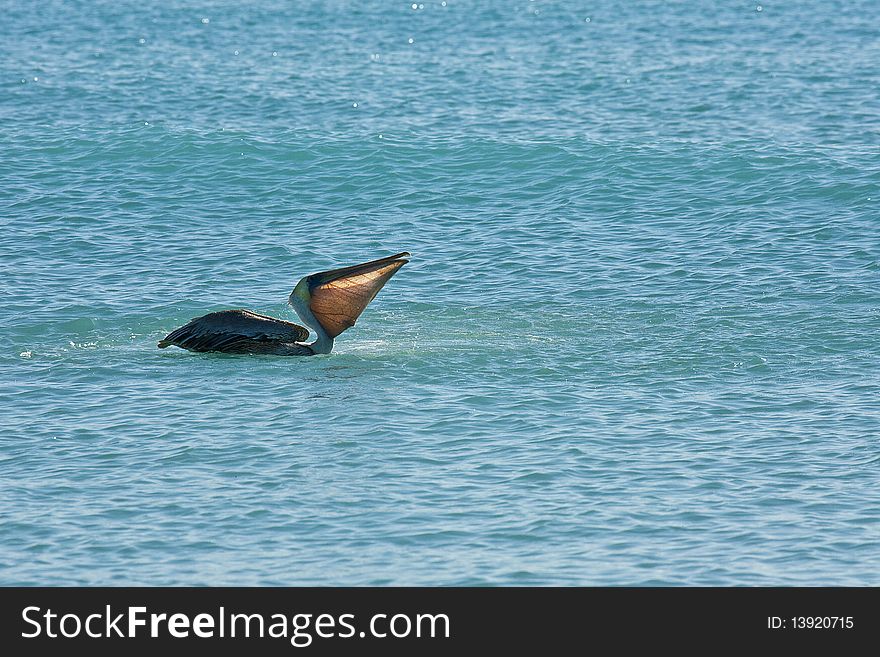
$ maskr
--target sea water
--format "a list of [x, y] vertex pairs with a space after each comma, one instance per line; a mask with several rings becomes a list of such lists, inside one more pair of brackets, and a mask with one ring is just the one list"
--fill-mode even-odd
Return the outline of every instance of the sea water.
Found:
[[[873, 0], [687, 2], [498, 0], [300, 2], [59, 0], [0, 3], [0, 294], [0, 584], [330, 585], [657, 585], [880, 584], [880, 38], [880, 5]], [[328, 356], [304, 358], [202, 354], [155, 347], [164, 334], [202, 313], [241, 307], [296, 321], [285, 300], [300, 276], [404, 251], [414, 254]]]

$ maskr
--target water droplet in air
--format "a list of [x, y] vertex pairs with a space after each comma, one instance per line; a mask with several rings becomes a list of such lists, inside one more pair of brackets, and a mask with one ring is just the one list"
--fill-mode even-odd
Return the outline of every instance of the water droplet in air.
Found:
[[239, 51], [237, 50], [235, 50], [234, 52], [234, 56], [235, 54], [236, 56], [239, 55]]
[[273, 57], [277, 57], [278, 55], [277, 51], [273, 51], [272, 55]]
[[444, 7], [448, 6], [447, 5], [447, 3], [445, 0], [441, 2], [441, 6]]
[[358, 107], [358, 103], [356, 102], [355, 101], [352, 105], [353, 108], [357, 108]]
[[414, 4], [411, 5], [411, 7], [413, 10], [417, 10], [418, 9], [418, 5], [414, 3]]
[[424, 4], [419, 4], [418, 7], [420, 10], [424, 9]]
[[206, 17], [201, 19], [201, 23], [204, 24], [208, 24], [210, 21], [210, 19]]
[[590, 17], [586, 17], [588, 18], [585, 18], [585, 23], [589, 23], [591, 22], [591, 18]]
[[144, 38], [140, 38], [139, 41], [140, 44], [145, 44], [145, 40]]
[[38, 80], [39, 82], [39, 77], [34, 76], [33, 81], [37, 82]]
[[414, 43], [414, 39], [413, 38], [409, 38], [408, 41], [409, 44], [413, 44]]
[[756, 11], [758, 12], [762, 12], [763, 11], [763, 7], [761, 5], [757, 5], [756, 7]]

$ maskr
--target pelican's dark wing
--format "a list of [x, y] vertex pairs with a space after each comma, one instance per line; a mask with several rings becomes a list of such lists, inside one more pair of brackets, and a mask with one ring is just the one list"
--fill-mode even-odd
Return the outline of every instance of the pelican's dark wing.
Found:
[[293, 343], [306, 340], [309, 334], [308, 330], [300, 325], [244, 310], [226, 310], [208, 314], [194, 319], [169, 334], [157, 344], [161, 349], [173, 345], [189, 350], [200, 352], [219, 351], [229, 353], [270, 353], [278, 349], [284, 349]]
[[310, 291], [310, 309], [330, 337], [335, 337], [348, 328], [354, 325], [358, 317], [390, 278], [406, 263], [409, 253], [403, 252], [392, 256], [349, 267], [313, 274], [307, 278]]

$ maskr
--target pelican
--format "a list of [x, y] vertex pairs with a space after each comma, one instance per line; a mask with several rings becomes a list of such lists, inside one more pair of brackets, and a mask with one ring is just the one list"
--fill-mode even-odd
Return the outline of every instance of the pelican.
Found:
[[157, 344], [160, 349], [174, 345], [194, 352], [220, 352], [238, 354], [270, 354], [288, 356], [305, 356], [330, 353], [336, 336], [355, 325], [356, 320], [385, 284], [408, 260], [409, 252], [402, 253], [352, 266], [316, 273], [302, 278], [289, 296], [288, 301], [304, 324], [317, 333], [316, 341], [305, 343], [309, 336], [309, 330], [298, 324], [240, 309], [215, 312], [193, 319], [187, 324], [173, 331]]

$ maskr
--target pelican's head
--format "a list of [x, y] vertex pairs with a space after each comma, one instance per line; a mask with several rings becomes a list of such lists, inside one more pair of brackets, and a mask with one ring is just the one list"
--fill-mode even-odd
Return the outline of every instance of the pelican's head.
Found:
[[288, 303], [298, 312], [301, 307], [308, 307], [310, 296], [308, 281], [310, 277], [306, 276], [299, 281], [289, 296]]
[[312, 274], [301, 279], [289, 296], [289, 303], [305, 323], [332, 340], [343, 331], [354, 325], [358, 317], [390, 278], [408, 261], [409, 253], [403, 252], [395, 255], [353, 266]]

